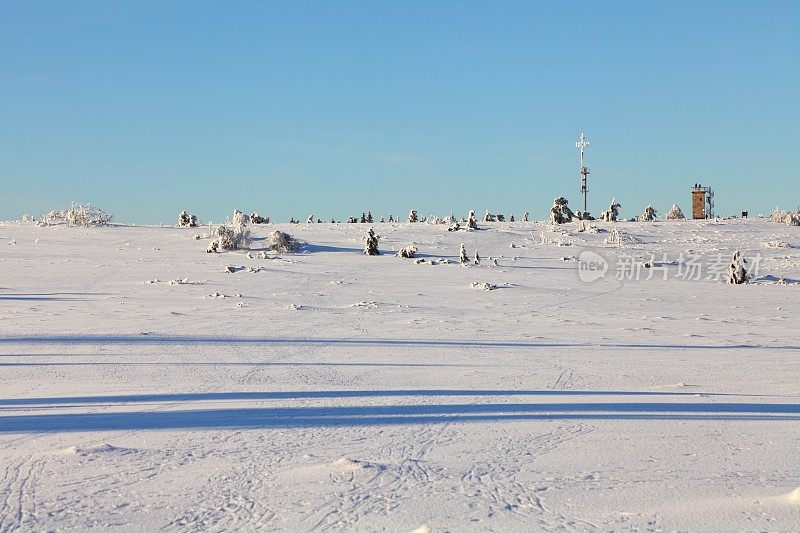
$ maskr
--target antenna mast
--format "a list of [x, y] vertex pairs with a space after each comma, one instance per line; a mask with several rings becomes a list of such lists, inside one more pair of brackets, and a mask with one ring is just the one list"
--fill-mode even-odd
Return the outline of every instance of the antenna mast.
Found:
[[574, 144], [580, 151], [580, 165], [579, 172], [581, 175], [581, 192], [584, 198], [584, 217], [588, 214], [587, 202], [588, 188], [587, 179], [590, 172], [589, 168], [584, 163], [584, 151], [590, 144], [585, 137], [583, 132], [581, 132], [579, 140]]

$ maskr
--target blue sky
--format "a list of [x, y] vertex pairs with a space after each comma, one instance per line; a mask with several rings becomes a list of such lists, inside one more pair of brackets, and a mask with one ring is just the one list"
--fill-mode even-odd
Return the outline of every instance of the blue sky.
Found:
[[5, 0], [0, 11], [0, 220], [57, 209], [72, 201], [91, 202], [112, 212], [121, 221], [173, 223], [179, 209], [188, 209], [204, 220], [220, 220], [235, 208], [267, 214], [277, 221], [315, 216], [343, 218], [366, 211], [404, 216], [412, 207], [422, 214], [464, 213], [469, 209], [545, 217], [554, 196], [564, 195], [579, 207], [578, 153], [573, 144], [582, 130], [589, 137], [590, 210], [597, 215], [615, 195], [625, 216], [634, 216], [651, 202], [663, 213], [675, 202], [688, 212], [691, 186], [698, 181], [715, 186], [718, 212], [769, 212], [776, 205], [795, 208], [800, 202], [799, 152], [794, 136], [798, 119], [800, 2], [754, 1], [452, 2], [263, 2], [143, 1], [19, 2]]

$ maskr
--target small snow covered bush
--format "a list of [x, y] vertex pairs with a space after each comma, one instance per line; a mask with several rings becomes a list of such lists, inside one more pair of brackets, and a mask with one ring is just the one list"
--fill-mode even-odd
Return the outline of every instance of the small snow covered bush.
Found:
[[250, 223], [255, 224], [265, 224], [269, 223], [269, 217], [264, 217], [260, 216], [258, 212], [253, 212], [250, 216]]
[[365, 245], [364, 249], [363, 254], [372, 256], [375, 255], [379, 255], [378, 244], [379, 237], [375, 235], [374, 229], [370, 228], [367, 233], [364, 239]]
[[213, 253], [225, 251], [244, 249], [248, 248], [251, 241], [251, 236], [249, 228], [246, 225], [242, 224], [230, 228], [224, 225], [217, 226], [216, 233], [214, 240], [209, 245], [207, 249], [207, 253]]
[[641, 221], [645, 221], [650, 222], [654, 221], [657, 217], [657, 211], [652, 205], [648, 205], [638, 219]]
[[554, 199], [553, 205], [551, 209], [550, 222], [552, 224], [563, 224], [569, 222], [574, 218], [574, 214], [568, 206], [568, 200], [563, 197], [559, 197]]
[[286, 233], [279, 231], [273, 231], [268, 237], [269, 249], [281, 253], [290, 253], [297, 252], [300, 248], [300, 243], [296, 240]]
[[523, 213], [522, 222], [528, 222], [529, 220], [529, 213], [527, 212]]
[[414, 258], [418, 250], [417, 249], [414, 244], [410, 244], [402, 249], [397, 253], [397, 256], [403, 258]]
[[408, 216], [408, 218], [407, 222], [409, 223], [413, 223], [418, 222], [418, 218], [417, 211], [415, 210], [411, 210]]
[[634, 236], [627, 233], [616, 228], [613, 228], [610, 233], [609, 236], [604, 239], [604, 243], [607, 244], [617, 245], [642, 243], [639, 239]]
[[673, 204], [673, 205], [667, 213], [665, 218], [668, 220], [681, 220], [686, 219], [680, 208], [677, 204]]
[[796, 212], [784, 211], [776, 207], [775, 209], [769, 218], [770, 221], [773, 222], [781, 223], [792, 226], [800, 226], [800, 212]]
[[179, 215], [179, 219], [178, 223], [179, 227], [198, 227], [198, 221], [196, 216], [188, 214], [186, 210], [182, 210]]
[[619, 214], [619, 210], [621, 206], [614, 197], [609, 208], [609, 209], [601, 213], [601, 220], [606, 221], [617, 222]]
[[234, 226], [241, 226], [246, 225], [249, 221], [249, 217], [241, 211], [237, 210], [234, 210], [232, 218], [232, 222]]
[[105, 226], [109, 224], [114, 217], [101, 209], [88, 204], [80, 204], [73, 202], [68, 209], [61, 211], [51, 211], [42, 217], [41, 225], [47, 225], [63, 223], [71, 227], [82, 227]]
[[729, 267], [728, 284], [741, 284], [746, 283], [749, 277], [746, 268], [746, 258], [742, 257], [740, 252], [736, 251], [733, 256]]

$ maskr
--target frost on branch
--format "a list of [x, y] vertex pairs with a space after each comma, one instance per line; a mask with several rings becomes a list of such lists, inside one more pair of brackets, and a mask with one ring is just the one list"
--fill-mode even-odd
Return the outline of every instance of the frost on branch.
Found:
[[379, 237], [375, 235], [374, 229], [370, 228], [365, 237], [365, 247], [363, 253], [371, 256], [375, 255], [379, 255], [378, 244]]
[[196, 216], [188, 214], [185, 210], [182, 210], [179, 215], [179, 219], [178, 223], [179, 227], [198, 227], [198, 221]]
[[551, 209], [550, 222], [552, 224], [563, 224], [569, 222], [574, 218], [574, 214], [568, 206], [568, 200], [563, 197], [554, 198], [554, 203]]
[[402, 249], [397, 253], [397, 256], [403, 258], [414, 258], [418, 250], [417, 249], [414, 244], [410, 244]]
[[281, 253], [292, 253], [297, 252], [300, 248], [300, 243], [296, 240], [286, 233], [279, 231], [274, 231], [269, 234], [268, 239], [269, 249]]
[[668, 220], [681, 220], [686, 219], [680, 208], [677, 204], [673, 204], [673, 205], [667, 213], [665, 218]]
[[728, 284], [741, 284], [746, 283], [749, 277], [746, 268], [747, 261], [743, 256], [742, 258], [740, 251], [736, 251], [733, 256], [729, 267]]
[[616, 222], [618, 219], [619, 214], [619, 210], [621, 206], [614, 197], [609, 208], [609, 209], [601, 213], [601, 220], [605, 221]]

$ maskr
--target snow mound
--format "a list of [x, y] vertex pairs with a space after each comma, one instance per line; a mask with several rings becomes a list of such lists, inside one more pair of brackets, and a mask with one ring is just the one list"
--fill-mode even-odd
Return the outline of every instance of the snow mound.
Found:
[[119, 447], [104, 443], [99, 445], [86, 447], [72, 446], [61, 450], [61, 453], [65, 455], [77, 455], [83, 457], [105, 454], [120, 454], [124, 455], [137, 452], [138, 450], [131, 448]]

